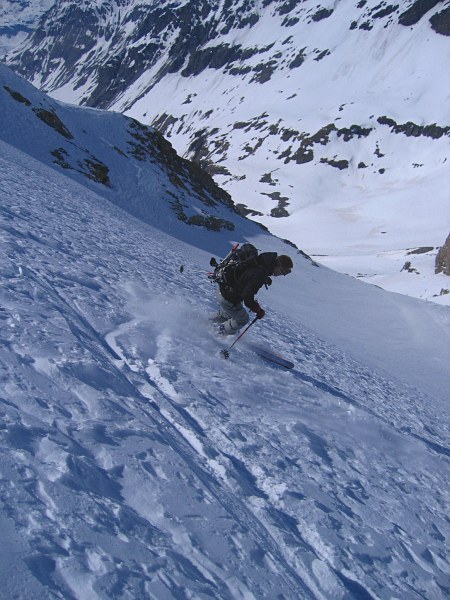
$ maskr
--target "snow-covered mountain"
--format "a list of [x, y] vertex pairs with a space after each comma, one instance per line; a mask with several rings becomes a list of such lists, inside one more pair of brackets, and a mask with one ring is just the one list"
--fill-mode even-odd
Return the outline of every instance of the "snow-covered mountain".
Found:
[[35, 31], [38, 26], [40, 17], [50, 9], [54, 4], [56, 0], [3, 0], [0, 4], [0, 60], [9, 52], [13, 50], [23, 42], [27, 37]]
[[450, 207], [448, 184], [450, 179], [448, 102], [450, 83], [442, 71], [450, 61], [450, 3], [433, 0], [403, 0], [393, 4], [377, 0], [346, 1], [286, 0], [164, 0], [159, 2], [132, 0], [58, 2], [44, 15], [36, 31], [8, 61], [17, 71], [57, 98], [81, 104], [118, 110], [157, 127], [181, 154], [202, 164], [230, 194], [241, 210], [333, 268], [396, 291], [448, 304], [448, 278], [434, 275], [434, 258], [449, 233]]
[[[186, 215], [196, 207], [200, 215], [211, 186], [200, 192], [197, 176], [148, 128], [111, 113], [67, 106], [49, 99], [2, 67], [0, 73], [2, 127], [0, 131], [0, 359], [1, 385], [0, 537], [0, 590], [4, 600], [100, 600], [151, 599], [283, 600], [442, 599], [449, 597], [448, 521], [450, 462], [448, 402], [450, 395], [450, 317], [449, 308], [381, 290], [319, 266], [217, 200], [208, 210], [235, 225], [216, 231], [180, 220], [170, 201], [181, 197]], [[291, 254], [295, 264], [294, 272], [260, 293], [259, 300], [267, 312], [232, 349], [228, 362], [218, 352], [229, 342], [216, 338], [205, 317], [215, 310], [215, 289], [206, 276], [210, 255], [222, 256], [235, 241], [251, 240], [258, 248]], [[295, 368], [286, 372], [261, 360], [252, 349], [254, 344], [270, 347], [294, 360]], [[185, 165], [183, 177], [174, 182], [173, 162]]]

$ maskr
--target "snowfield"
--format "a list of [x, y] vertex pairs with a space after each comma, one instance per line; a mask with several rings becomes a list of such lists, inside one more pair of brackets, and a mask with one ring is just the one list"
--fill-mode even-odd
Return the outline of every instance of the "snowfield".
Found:
[[[279, 279], [258, 297], [267, 314], [233, 347], [228, 362], [220, 357], [220, 350], [229, 343], [215, 337], [207, 318], [215, 310], [214, 287], [206, 277], [210, 255], [223, 256], [234, 241], [233, 233], [200, 232], [173, 217], [172, 235], [160, 226], [155, 212], [153, 226], [139, 221], [92, 190], [2, 141], [0, 145], [1, 282], [0, 287], [1, 449], [0, 478], [1, 586], [4, 599], [234, 599], [443, 599], [449, 596], [449, 399], [450, 315], [448, 308], [383, 291], [317, 266], [279, 240], [250, 226], [248, 239], [261, 249], [291, 254], [296, 266], [291, 276]], [[256, 341], [293, 359], [295, 367], [289, 372], [263, 361], [250, 348]]]

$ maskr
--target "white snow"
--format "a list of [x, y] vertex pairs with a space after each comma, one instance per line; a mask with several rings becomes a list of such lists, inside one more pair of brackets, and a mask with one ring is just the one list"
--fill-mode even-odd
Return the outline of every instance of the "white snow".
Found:
[[[30, 133], [24, 114], [17, 109], [18, 129], [31, 135], [26, 144], [9, 129], [1, 129], [0, 154], [0, 336], [1, 402], [0, 529], [3, 550], [0, 561], [0, 582], [3, 598], [93, 600], [151, 598], [288, 599], [397, 598], [443, 600], [449, 594], [449, 482], [450, 308], [377, 289], [313, 264], [291, 248], [248, 223], [248, 236], [240, 223], [240, 234], [263, 250], [291, 254], [296, 265], [291, 276], [278, 279], [257, 297], [267, 312], [232, 349], [228, 362], [219, 353], [230, 341], [216, 338], [206, 317], [215, 310], [215, 287], [206, 279], [210, 255], [224, 256], [238, 232], [208, 233], [175, 220], [170, 230], [162, 196], [149, 224], [133, 217], [98, 194], [93, 184], [49, 163], [40, 127]], [[101, 149], [97, 136], [120, 146], [120, 127], [110, 134], [110, 119], [100, 112], [58, 107], [74, 132], [90, 127], [85, 144]], [[296, 363], [290, 372], [263, 361], [250, 350], [252, 342], [268, 345]]]

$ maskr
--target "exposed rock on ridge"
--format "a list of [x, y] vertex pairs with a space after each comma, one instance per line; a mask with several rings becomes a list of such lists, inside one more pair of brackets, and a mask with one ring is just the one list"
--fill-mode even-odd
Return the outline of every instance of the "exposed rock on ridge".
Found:
[[436, 274], [441, 273], [450, 276], [450, 233], [443, 246], [439, 249], [436, 257], [435, 266], [435, 270]]

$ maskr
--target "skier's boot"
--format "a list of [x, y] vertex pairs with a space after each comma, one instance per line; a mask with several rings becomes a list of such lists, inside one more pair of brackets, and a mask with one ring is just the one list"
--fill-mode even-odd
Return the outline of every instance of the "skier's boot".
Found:
[[215, 324], [221, 324], [225, 322], [228, 319], [224, 317], [219, 313], [216, 314], [210, 318], [210, 321]]
[[222, 323], [218, 325], [217, 331], [218, 335], [223, 336], [224, 336], [228, 335], [225, 329], [225, 325]]

